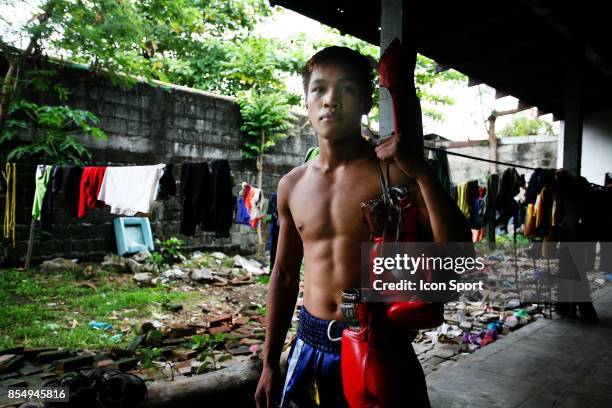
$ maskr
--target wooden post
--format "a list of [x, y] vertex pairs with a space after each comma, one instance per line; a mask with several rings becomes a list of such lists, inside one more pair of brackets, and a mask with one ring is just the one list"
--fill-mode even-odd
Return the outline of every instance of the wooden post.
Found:
[[[487, 118], [488, 125], [487, 132], [488, 130], [489, 148], [489, 159], [493, 161], [497, 161], [497, 156], [498, 158], [497, 151], [498, 150], [497, 143], [497, 138], [495, 130], [496, 118], [495, 112], [493, 113]], [[490, 163], [490, 174], [497, 174], [497, 163]]]
[[25, 263], [25, 269], [29, 269], [31, 264], [32, 253], [34, 237], [34, 232], [36, 223], [34, 219], [32, 217], [31, 221], [29, 235], [28, 244]]

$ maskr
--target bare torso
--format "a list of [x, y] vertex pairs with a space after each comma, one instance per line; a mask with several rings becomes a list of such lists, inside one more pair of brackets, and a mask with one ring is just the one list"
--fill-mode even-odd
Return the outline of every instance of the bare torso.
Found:
[[[288, 201], [290, 211], [303, 244], [304, 262], [304, 305], [309, 312], [320, 318], [329, 320], [342, 318], [340, 306], [341, 290], [361, 287], [360, 269], [361, 251], [361, 243], [369, 241], [369, 230], [363, 219], [360, 203], [381, 196], [380, 178], [376, 168], [376, 157], [372, 154], [331, 170], [323, 168], [317, 159], [293, 170], [289, 175], [293, 186]], [[392, 166], [391, 177], [394, 184], [403, 183], [412, 191], [417, 184]]]

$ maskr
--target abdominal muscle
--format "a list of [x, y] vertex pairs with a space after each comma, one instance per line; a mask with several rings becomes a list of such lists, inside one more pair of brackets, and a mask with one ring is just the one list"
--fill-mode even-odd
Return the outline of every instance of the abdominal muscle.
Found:
[[342, 315], [340, 310], [341, 290], [361, 287], [360, 276], [361, 242], [353, 237], [337, 236], [329, 239], [320, 239], [315, 242], [304, 242], [304, 306], [312, 315], [325, 320], [342, 320]]

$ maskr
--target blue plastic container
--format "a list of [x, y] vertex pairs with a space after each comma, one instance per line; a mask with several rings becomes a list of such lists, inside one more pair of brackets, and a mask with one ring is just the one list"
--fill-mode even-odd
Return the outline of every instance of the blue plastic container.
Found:
[[154, 250], [154, 246], [150, 224], [148, 219], [144, 217], [119, 217], [114, 220], [114, 226], [118, 252], [120, 256], [146, 251], [151, 252]]

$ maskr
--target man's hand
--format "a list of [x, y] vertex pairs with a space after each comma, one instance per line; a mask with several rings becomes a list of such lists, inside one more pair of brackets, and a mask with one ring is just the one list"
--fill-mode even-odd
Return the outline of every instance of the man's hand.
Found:
[[269, 367], [265, 365], [258, 383], [255, 395], [255, 400], [257, 408], [275, 408], [279, 406], [280, 402], [280, 368]]
[[427, 165], [423, 158], [418, 156], [411, 147], [402, 142], [401, 141], [400, 135], [395, 135], [382, 141], [375, 149], [378, 159], [384, 161], [394, 161], [398, 166], [400, 170], [410, 177], [418, 180], [421, 175], [427, 170]]

